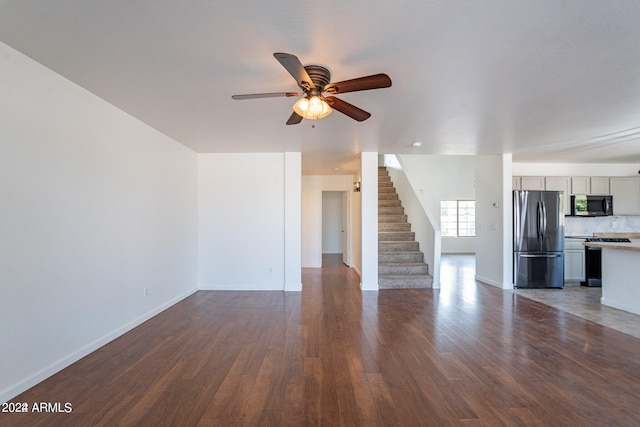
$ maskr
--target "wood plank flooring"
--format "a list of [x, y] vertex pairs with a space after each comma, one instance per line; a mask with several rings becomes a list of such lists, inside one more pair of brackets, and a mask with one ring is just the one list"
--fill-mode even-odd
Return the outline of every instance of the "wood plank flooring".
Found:
[[640, 426], [640, 340], [518, 295], [463, 278], [442, 290], [420, 289], [359, 292], [357, 275], [337, 261], [327, 268], [303, 270], [303, 293], [201, 291], [12, 400], [15, 402], [70, 402], [72, 413], [0, 414], [0, 426], [113, 426], [458, 426]]

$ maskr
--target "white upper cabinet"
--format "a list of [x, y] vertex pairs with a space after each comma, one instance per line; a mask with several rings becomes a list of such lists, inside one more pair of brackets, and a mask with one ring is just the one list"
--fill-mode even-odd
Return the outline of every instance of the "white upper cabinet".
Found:
[[571, 177], [571, 194], [587, 195], [590, 194], [591, 189], [590, 182], [590, 177]]
[[[568, 186], [566, 190], [568, 195], [610, 195], [610, 177], [590, 177], [586, 176], [574, 177], [551, 177], [529, 176], [512, 176], [512, 190], [548, 190], [565, 191], [565, 180], [568, 180]], [[546, 184], [550, 181], [550, 186]]]
[[521, 186], [521, 190], [545, 190], [545, 177], [522, 176], [520, 180]]
[[560, 193], [561, 204], [563, 207], [565, 215], [570, 213], [569, 189], [570, 189], [570, 177], [545, 177], [545, 189], [548, 191], [559, 191]]
[[521, 190], [521, 178], [516, 176], [512, 177], [512, 190]]
[[610, 192], [613, 197], [613, 211], [614, 215], [640, 215], [640, 177], [610, 177]]
[[591, 177], [590, 180], [590, 194], [599, 195], [610, 195], [610, 177]]
[[586, 195], [608, 195], [610, 191], [609, 186], [609, 177], [571, 177], [571, 194]]

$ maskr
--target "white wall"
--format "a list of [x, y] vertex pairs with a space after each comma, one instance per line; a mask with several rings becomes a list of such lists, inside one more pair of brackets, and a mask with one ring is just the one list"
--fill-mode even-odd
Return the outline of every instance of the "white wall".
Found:
[[197, 157], [195, 153], [7, 46], [0, 43], [0, 251], [0, 401], [5, 401], [75, 361], [195, 291], [197, 252]]
[[[402, 164], [409, 180], [416, 190], [421, 201], [435, 222], [440, 226], [440, 200], [475, 200], [475, 181], [476, 165], [475, 156], [431, 155], [399, 155], [398, 158]], [[474, 253], [476, 249], [476, 239], [472, 237], [453, 238], [449, 237], [441, 237], [441, 253]]]
[[292, 186], [290, 180], [300, 180], [300, 175], [294, 176], [288, 175], [285, 183], [286, 153], [254, 153], [250, 154], [202, 154], [198, 155], [199, 257], [199, 288], [205, 289], [248, 290], [284, 290], [286, 263], [292, 262], [300, 267], [299, 255], [289, 259], [285, 258], [285, 235], [287, 231], [293, 235], [292, 240], [300, 239], [294, 235], [301, 232], [294, 224], [285, 224], [285, 206], [296, 208], [296, 203], [286, 203], [286, 188]]
[[341, 254], [343, 250], [342, 234], [343, 230], [343, 192], [328, 191], [322, 193], [322, 254]]
[[360, 220], [362, 213], [361, 192], [354, 192], [352, 195], [352, 211], [351, 234], [352, 238], [351, 241], [352, 245], [351, 254], [351, 266], [361, 278], [362, 274], [362, 225]]
[[301, 219], [301, 198], [302, 194], [301, 185], [302, 167], [301, 152], [287, 152], [284, 154], [285, 168], [284, 183], [285, 187], [284, 238], [284, 260], [285, 264], [284, 271], [284, 291], [302, 291], [302, 263], [301, 250], [302, 238], [301, 234], [302, 230]]
[[506, 154], [501, 156], [476, 156], [476, 279], [489, 284], [506, 289], [512, 287], [511, 273], [512, 269], [512, 255], [511, 196], [511, 154]]
[[378, 202], [378, 152], [361, 152], [360, 175], [361, 180], [360, 203], [361, 241], [361, 273], [360, 271], [361, 282], [360, 286], [363, 291], [370, 290], [378, 290]]
[[[322, 195], [324, 191], [352, 191], [355, 178], [351, 175], [304, 175], [302, 179], [302, 264], [303, 268], [320, 268], [322, 265]], [[356, 230], [352, 230], [352, 236], [355, 231]]]

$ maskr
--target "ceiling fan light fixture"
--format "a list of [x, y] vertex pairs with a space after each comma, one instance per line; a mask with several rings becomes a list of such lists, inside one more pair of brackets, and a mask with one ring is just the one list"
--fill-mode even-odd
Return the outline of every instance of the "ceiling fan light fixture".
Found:
[[351, 92], [362, 91], [391, 87], [392, 83], [389, 76], [382, 73], [336, 82], [331, 82], [331, 74], [327, 67], [312, 64], [304, 66], [295, 55], [277, 51], [274, 56], [277, 60], [294, 79], [303, 93], [289, 92], [276, 92], [232, 95], [232, 99], [239, 100], [262, 98], [303, 96], [293, 107], [294, 112], [290, 116], [286, 123], [288, 125], [298, 125], [304, 118], [314, 120], [325, 117], [335, 110], [359, 122], [367, 120], [371, 114], [333, 95]]
[[332, 110], [328, 103], [316, 95], [299, 99], [293, 106], [293, 110], [298, 114], [304, 118], [314, 120], [323, 118], [331, 114]]

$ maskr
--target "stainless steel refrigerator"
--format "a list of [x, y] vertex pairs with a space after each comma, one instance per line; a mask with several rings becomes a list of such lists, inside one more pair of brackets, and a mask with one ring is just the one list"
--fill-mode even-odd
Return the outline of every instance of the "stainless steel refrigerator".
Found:
[[560, 191], [521, 191], [515, 190], [513, 194], [513, 251], [513, 280], [515, 288], [562, 288], [564, 284], [564, 215], [561, 203]]

